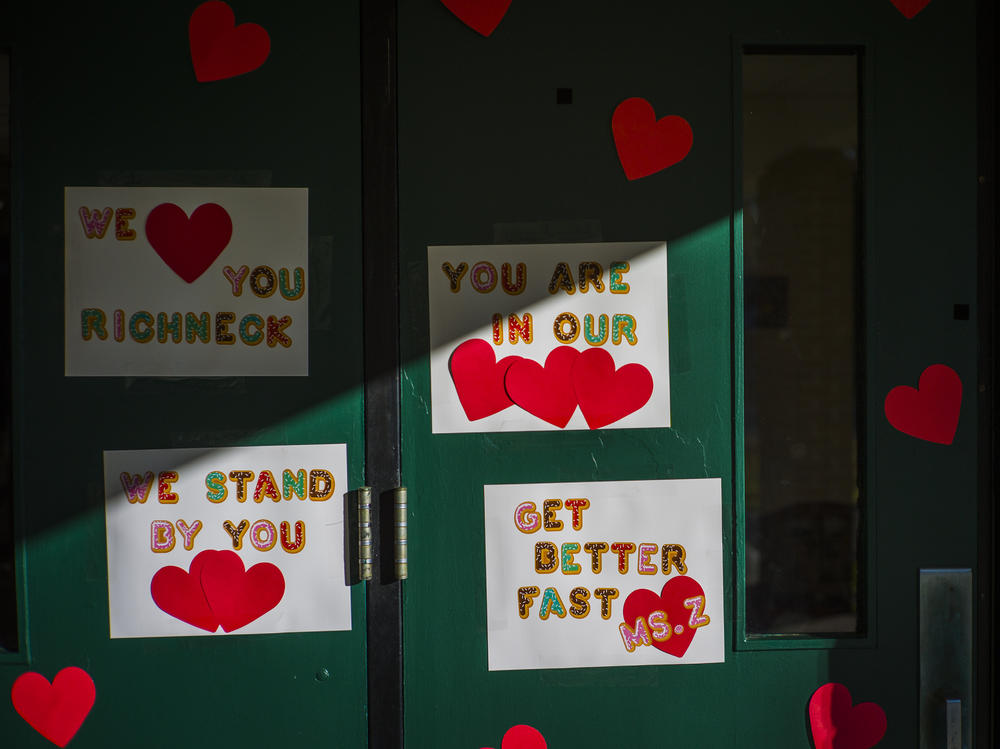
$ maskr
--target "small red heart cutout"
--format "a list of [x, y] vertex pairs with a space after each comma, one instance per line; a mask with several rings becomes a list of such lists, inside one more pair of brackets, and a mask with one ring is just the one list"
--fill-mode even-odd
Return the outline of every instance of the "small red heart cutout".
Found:
[[201, 574], [206, 561], [218, 551], [206, 550], [195, 556], [190, 565], [188, 572], [177, 566], [167, 566], [160, 569], [153, 576], [150, 587], [153, 601], [162, 611], [182, 621], [212, 633], [218, 629], [219, 624], [209, 605], [201, 585]]
[[270, 39], [266, 30], [254, 23], [235, 24], [235, 14], [228, 4], [219, 0], [210, 0], [196, 7], [189, 21], [189, 39], [192, 62], [197, 80], [202, 83], [239, 76], [260, 67], [268, 57], [270, 49]]
[[847, 687], [838, 683], [828, 683], [816, 689], [809, 702], [809, 718], [815, 749], [868, 749], [882, 740], [887, 728], [887, 719], [884, 711], [878, 704], [871, 702], [860, 703], [852, 706], [852, 697]]
[[546, 749], [547, 745], [543, 735], [536, 729], [527, 725], [520, 724], [511, 727], [505, 734], [502, 741], [501, 749]]
[[573, 388], [571, 375], [574, 364], [580, 355], [579, 351], [567, 346], [559, 346], [548, 354], [544, 367], [529, 359], [522, 359], [513, 363], [508, 369], [505, 379], [505, 388], [511, 400], [524, 410], [561, 429], [566, 426], [577, 407], [577, 401]]
[[547, 745], [543, 736], [537, 729], [527, 725], [520, 724], [511, 727], [505, 734], [502, 741], [501, 749], [546, 749]]
[[234, 551], [227, 550], [218, 552], [206, 560], [201, 576], [201, 584], [210, 607], [225, 632], [231, 632], [252, 622], [275, 607], [282, 599], [285, 588], [285, 581], [279, 568], [272, 563], [259, 563], [245, 570], [242, 559]]
[[635, 180], [658, 172], [683, 160], [689, 152], [693, 144], [693, 131], [690, 125], [682, 116], [670, 115], [657, 121], [653, 107], [647, 100], [637, 97], [633, 97], [623, 101], [616, 107], [612, 119], [612, 131], [619, 158], [628, 180]]
[[911, 19], [924, 9], [929, 4], [930, 0], [890, 0], [893, 4], [907, 19]]
[[488, 342], [480, 339], [472, 339], [459, 345], [452, 354], [449, 361], [449, 369], [461, 404], [469, 420], [474, 421], [499, 412], [513, 405], [504, 387], [504, 378], [510, 366], [522, 358], [517, 356], [506, 357], [497, 362], [493, 348]]
[[189, 219], [180, 207], [172, 203], [161, 203], [150, 212], [145, 222], [145, 233], [150, 244], [167, 265], [186, 282], [191, 283], [201, 276], [212, 264], [226, 247], [231, 239], [233, 227], [229, 213], [221, 206], [214, 203], [207, 203], [196, 208]]
[[447, 8], [466, 25], [486, 37], [491, 35], [505, 15], [512, 0], [441, 0], [443, 5]]
[[916, 389], [908, 386], [896, 386], [885, 397], [884, 408], [887, 419], [894, 428], [908, 435], [924, 440], [940, 444], [952, 444], [959, 421], [962, 392], [961, 378], [952, 368], [942, 364], [935, 364], [926, 368], [921, 375]]
[[11, 690], [11, 699], [16, 712], [41, 735], [58, 746], [63, 748], [75, 736], [94, 704], [96, 697], [96, 690], [93, 680], [86, 671], [77, 667], [67, 667], [57, 673], [52, 683], [39, 673], [29, 672], [20, 675], [15, 681]]
[[582, 352], [574, 365], [572, 375], [574, 391], [582, 413], [591, 429], [598, 429], [619, 420], [643, 407], [652, 395], [653, 379], [647, 368], [637, 363], [627, 364], [616, 371], [613, 357], [605, 349], [594, 348]]
[[651, 638], [651, 645], [661, 651], [677, 657], [682, 657], [689, 647], [698, 629], [710, 622], [703, 615], [705, 596], [702, 586], [695, 580], [685, 575], [669, 579], [664, 585], [659, 595], [648, 589], [638, 589], [629, 594], [624, 603], [623, 612], [624, 622], [634, 630], [636, 619], [640, 617], [648, 621], [648, 616], [655, 611], [665, 612], [670, 634], [667, 638], [661, 641]]

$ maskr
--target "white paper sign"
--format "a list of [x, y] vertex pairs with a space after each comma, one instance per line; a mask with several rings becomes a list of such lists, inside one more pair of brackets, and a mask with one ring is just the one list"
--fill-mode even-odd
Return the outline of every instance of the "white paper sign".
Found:
[[351, 626], [350, 590], [345, 574], [343, 496], [348, 490], [345, 444], [318, 445], [114, 451], [104, 452], [110, 621], [111, 638], [349, 630]]
[[176, 188], [66, 187], [65, 192], [65, 374], [83, 376], [159, 375], [163, 376], [308, 375], [308, 190], [297, 188]]
[[657, 427], [670, 426], [670, 393], [667, 321], [667, 250], [664, 242], [526, 245], [428, 246], [430, 353], [433, 431], [437, 433]]
[[489, 670], [708, 663], [724, 661], [724, 618], [720, 479], [504, 485], [485, 486], [486, 572]]

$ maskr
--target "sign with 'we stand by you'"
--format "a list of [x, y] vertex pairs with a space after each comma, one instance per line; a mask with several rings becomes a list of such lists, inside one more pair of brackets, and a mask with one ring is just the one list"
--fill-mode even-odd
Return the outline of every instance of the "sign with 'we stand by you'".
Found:
[[670, 395], [667, 314], [667, 250], [665, 242], [629, 242], [621, 243], [455, 246], [428, 247], [431, 391], [433, 432], [439, 433], [659, 427], [670, 427]]
[[345, 444], [108, 451], [104, 453], [110, 628], [111, 638], [239, 634], [347, 630], [351, 629], [351, 602], [344, 557], [344, 495], [348, 490], [346, 448]]
[[143, 376], [308, 375], [308, 191], [303, 188], [200, 188], [66, 187], [65, 192], [65, 374], [81, 376]]

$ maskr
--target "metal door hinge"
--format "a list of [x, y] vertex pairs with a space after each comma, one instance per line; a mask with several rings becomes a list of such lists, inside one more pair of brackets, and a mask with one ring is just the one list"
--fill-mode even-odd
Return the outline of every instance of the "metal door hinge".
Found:
[[407, 532], [407, 488], [399, 487], [392, 490], [393, 500], [393, 518], [394, 562], [395, 576], [397, 580], [405, 580], [408, 575]]
[[358, 492], [357, 508], [358, 540], [358, 571], [359, 579], [363, 581], [371, 581], [374, 559], [372, 526], [371, 519], [371, 497], [372, 491], [370, 487], [359, 487]]
[[[392, 572], [393, 579], [400, 580], [406, 579], [408, 574], [407, 543], [407, 491], [405, 487], [394, 488], [380, 495], [379, 506], [373, 510], [379, 513], [379, 541], [375, 539], [372, 502], [374, 493], [371, 487], [360, 487], [356, 490], [357, 496], [356, 503], [347, 505], [356, 517], [356, 522], [351, 521], [347, 527], [356, 527], [357, 568], [351, 563], [350, 580], [373, 582], [375, 562], [375, 544], [379, 543], [381, 560], [380, 567], [384, 575], [389, 572], [384, 565], [388, 562], [385, 547], [391, 543], [393, 547]], [[387, 515], [392, 512], [391, 535]], [[352, 538], [349, 548], [355, 543]]]

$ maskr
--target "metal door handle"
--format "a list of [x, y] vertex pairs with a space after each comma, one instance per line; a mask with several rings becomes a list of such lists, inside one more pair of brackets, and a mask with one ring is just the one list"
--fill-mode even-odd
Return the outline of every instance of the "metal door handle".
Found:
[[964, 749], [974, 736], [972, 706], [973, 579], [971, 568], [955, 569], [920, 569], [919, 577], [920, 707], [919, 717], [920, 737], [918, 749]]
[[960, 699], [945, 699], [946, 725], [946, 749], [962, 749], [962, 703]]

